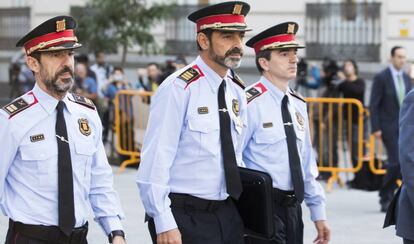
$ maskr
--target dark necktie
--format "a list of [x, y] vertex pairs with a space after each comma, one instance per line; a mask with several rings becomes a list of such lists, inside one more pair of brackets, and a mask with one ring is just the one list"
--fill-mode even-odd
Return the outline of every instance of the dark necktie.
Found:
[[225, 100], [225, 81], [223, 80], [219, 88], [218, 95], [219, 116], [220, 124], [220, 135], [222, 150], [224, 168], [226, 184], [227, 192], [233, 199], [238, 199], [242, 191], [242, 186], [237, 164], [231, 133], [231, 120], [227, 108]]
[[300, 204], [303, 200], [304, 196], [304, 184], [300, 160], [297, 147], [296, 140], [296, 136], [293, 125], [291, 116], [287, 106], [288, 102], [288, 97], [289, 96], [285, 95], [282, 101], [282, 107], [281, 107], [284, 126], [287, 142], [289, 162], [291, 174], [295, 195]]
[[58, 209], [59, 227], [68, 237], [73, 230], [75, 223], [74, 205], [73, 186], [72, 167], [69, 144], [68, 139], [66, 125], [63, 110], [65, 105], [63, 101], [59, 101], [57, 107], [56, 134], [57, 138], [58, 150]]

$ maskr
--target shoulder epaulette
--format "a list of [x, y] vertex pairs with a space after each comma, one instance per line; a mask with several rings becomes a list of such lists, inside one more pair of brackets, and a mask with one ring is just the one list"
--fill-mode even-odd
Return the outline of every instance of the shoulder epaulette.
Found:
[[95, 110], [96, 108], [93, 102], [89, 99], [80, 95], [72, 93], [71, 92], [68, 96], [68, 99], [72, 102], [82, 105], [91, 109]]
[[249, 103], [256, 98], [260, 96], [267, 91], [267, 89], [262, 83], [258, 82], [249, 88], [247, 88], [245, 92], [246, 92], [247, 103]]
[[236, 83], [239, 86], [244, 90], [246, 87], [245, 82], [232, 70], [231, 69], [232, 74], [232, 78], [231, 78], [235, 84]]
[[300, 94], [297, 92], [293, 90], [291, 90], [290, 93], [293, 97], [295, 97], [300, 100], [304, 102], [305, 104], [306, 102], [306, 101], [304, 97]]
[[199, 69], [197, 65], [195, 65], [193, 66], [188, 68], [178, 76], [178, 77], [187, 83], [186, 88], [187, 88], [189, 84], [197, 80], [201, 77], [204, 76], [200, 69]]
[[10, 118], [14, 116], [20, 112], [30, 107], [38, 102], [36, 98], [33, 93], [34, 92], [30, 92], [25, 95], [30, 95], [34, 97], [33, 102], [30, 103], [28, 102], [22, 97], [16, 99], [10, 103], [2, 107], [2, 109], [9, 115], [9, 119]]

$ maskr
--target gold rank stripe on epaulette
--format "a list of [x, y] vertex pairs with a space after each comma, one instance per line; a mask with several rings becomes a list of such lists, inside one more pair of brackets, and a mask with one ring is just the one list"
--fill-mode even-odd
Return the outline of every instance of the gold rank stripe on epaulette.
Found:
[[297, 92], [293, 90], [291, 90], [290, 93], [293, 97], [295, 97], [300, 100], [304, 102], [305, 104], [306, 102], [306, 101], [304, 97], [300, 94]]
[[93, 102], [89, 99], [85, 97], [81, 96], [77, 94], [71, 93], [68, 97], [69, 100], [78, 104], [82, 105], [91, 109], [95, 110], [96, 108]]
[[197, 65], [193, 65], [195, 66], [190, 67], [183, 72], [177, 77], [179, 78], [186, 82], [187, 84], [185, 88], [186, 88], [193, 82], [197, 80], [204, 75], [201, 71]]
[[234, 82], [244, 90], [246, 87], [245, 82], [241, 79], [240, 78], [232, 69], [232, 73], [233, 77], [232, 78], [233, 82]]
[[30, 107], [38, 102], [37, 98], [34, 96], [33, 92], [30, 92], [25, 95], [31, 96], [30, 95], [34, 97], [33, 102], [30, 103], [25, 100], [21, 97], [2, 107], [3, 110], [9, 115], [9, 119], [11, 118], [20, 112]]
[[267, 89], [263, 84], [259, 82], [250, 88], [246, 90], [246, 93], [247, 103], [249, 103], [267, 91]]

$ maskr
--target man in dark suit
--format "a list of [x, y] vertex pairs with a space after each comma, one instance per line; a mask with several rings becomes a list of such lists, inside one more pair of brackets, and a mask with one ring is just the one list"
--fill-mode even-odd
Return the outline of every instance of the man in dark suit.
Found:
[[406, 93], [410, 90], [411, 86], [409, 77], [403, 70], [406, 60], [406, 50], [400, 46], [396, 46], [391, 49], [391, 62], [389, 66], [374, 77], [370, 101], [370, 108], [372, 131], [376, 138], [382, 140], [388, 155], [388, 161], [386, 166], [387, 172], [383, 180], [383, 184], [379, 192], [381, 208], [382, 213], [386, 211], [393, 196], [394, 190], [397, 188], [396, 181], [400, 176], [400, 171], [398, 153], [398, 142], [399, 134], [398, 121], [400, 106]]
[[414, 135], [414, 91], [410, 91], [407, 95], [401, 108], [400, 121], [400, 126], [401, 136], [399, 140], [399, 151], [401, 170], [403, 181], [402, 187], [397, 206], [397, 218], [396, 225], [397, 235], [404, 239], [404, 244], [414, 244], [414, 170], [414, 157], [413, 153], [414, 149], [414, 140], [412, 139]]

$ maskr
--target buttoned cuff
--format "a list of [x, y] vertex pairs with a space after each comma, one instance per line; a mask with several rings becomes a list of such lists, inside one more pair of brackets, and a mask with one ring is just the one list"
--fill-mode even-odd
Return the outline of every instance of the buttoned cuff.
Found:
[[318, 205], [310, 206], [311, 219], [313, 222], [321, 220], [325, 220], [327, 219], [326, 214], [325, 205], [321, 204], [323, 205]]
[[120, 218], [118, 216], [112, 217], [103, 217], [99, 218], [99, 222], [101, 226], [104, 230], [107, 236], [108, 235], [113, 231], [116, 230], [123, 230], [123, 229]]
[[153, 218], [156, 230], [157, 235], [158, 234], [177, 228], [177, 223], [176, 225], [175, 219], [170, 209], [167, 211]]

